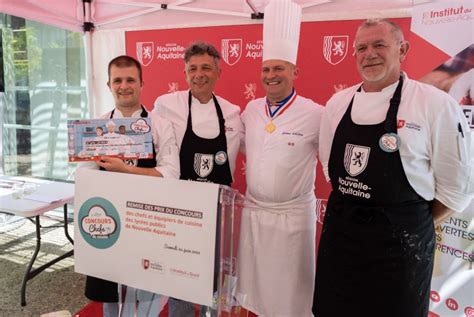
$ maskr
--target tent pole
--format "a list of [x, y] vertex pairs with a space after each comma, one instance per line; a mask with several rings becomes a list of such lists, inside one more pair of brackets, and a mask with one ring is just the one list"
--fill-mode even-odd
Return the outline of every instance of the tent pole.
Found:
[[87, 88], [86, 88], [88, 104], [90, 118], [94, 118], [98, 115], [95, 112], [94, 100], [94, 93], [93, 95], [94, 87], [93, 67], [92, 56], [92, 33], [89, 31], [84, 34], [85, 57], [86, 61], [86, 76]]
[[89, 116], [93, 118], [97, 116], [95, 109], [94, 98], [94, 83], [92, 53], [92, 33], [94, 26], [91, 20], [91, 5], [92, 0], [82, 0], [84, 9], [84, 44], [85, 50], [86, 68], [87, 96], [89, 112]]

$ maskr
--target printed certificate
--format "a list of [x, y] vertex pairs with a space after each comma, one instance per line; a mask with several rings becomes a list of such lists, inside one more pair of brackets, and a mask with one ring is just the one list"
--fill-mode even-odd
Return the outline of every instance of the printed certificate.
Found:
[[97, 160], [102, 156], [108, 156], [126, 159], [145, 159], [153, 157], [153, 149], [150, 118], [141, 118], [100, 119], [82, 120], [68, 120], [68, 153], [70, 162]]

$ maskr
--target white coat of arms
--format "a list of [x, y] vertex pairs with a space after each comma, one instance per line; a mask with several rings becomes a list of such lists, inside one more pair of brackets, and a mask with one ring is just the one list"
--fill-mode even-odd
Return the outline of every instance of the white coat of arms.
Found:
[[136, 45], [136, 50], [137, 58], [139, 61], [143, 66], [147, 66], [152, 62], [154, 54], [154, 43], [152, 42], [137, 42]]
[[363, 146], [350, 144], [346, 144], [344, 156], [344, 166], [349, 175], [354, 177], [360, 174], [364, 171], [367, 166], [368, 161], [370, 152], [370, 147]]
[[194, 158], [194, 170], [200, 177], [204, 178], [206, 177], [212, 172], [213, 168], [214, 160], [214, 156], [211, 154], [209, 154], [195, 153]]
[[231, 66], [235, 64], [240, 60], [242, 53], [242, 39], [222, 39], [221, 44], [221, 54], [222, 58], [227, 64]]
[[330, 64], [335, 65], [339, 64], [347, 56], [349, 36], [345, 35], [341, 35], [339, 36], [324, 36], [323, 54], [325, 58]]

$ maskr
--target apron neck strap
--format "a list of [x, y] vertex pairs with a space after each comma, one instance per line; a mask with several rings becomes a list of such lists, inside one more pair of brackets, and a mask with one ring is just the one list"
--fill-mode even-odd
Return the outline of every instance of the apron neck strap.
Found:
[[[141, 105], [141, 109], [142, 109], [140, 116], [141, 117], [148, 117], [148, 113], [143, 105]], [[111, 112], [109, 118], [109, 119], [113, 119], [114, 114], [115, 110], [115, 107]]]
[[403, 76], [401, 75], [397, 86], [393, 96], [392, 97], [390, 101], [390, 104], [385, 121], [384, 128], [387, 133], [396, 133], [397, 129], [397, 116], [398, 110], [401, 100], [401, 95], [403, 83]]

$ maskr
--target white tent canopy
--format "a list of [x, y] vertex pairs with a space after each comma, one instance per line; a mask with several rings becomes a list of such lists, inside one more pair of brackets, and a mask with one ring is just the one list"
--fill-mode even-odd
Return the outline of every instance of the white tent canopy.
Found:
[[[235, 25], [260, 23], [265, 5], [271, 0], [102, 0], [17, 0], [13, 1], [2, 1], [0, 12], [22, 17], [77, 32], [85, 32], [85, 41], [87, 66], [88, 90], [93, 98], [88, 98], [92, 117], [109, 109], [113, 101], [104, 84], [107, 80], [107, 64], [110, 59], [125, 52], [125, 31], [130, 30], [159, 29], [223, 25]], [[372, 17], [406, 17], [411, 15], [413, 5], [432, 1], [428, 0], [320, 0], [292, 0], [303, 7], [303, 21], [320, 21], [327, 20], [360, 19]]]
[[[85, 22], [92, 22], [97, 30], [112, 29], [132, 29], [173, 28], [183, 26], [237, 24], [244, 24], [252, 21], [252, 15], [262, 12], [269, 0], [140, 0], [24, 0], [3, 1], [0, 11], [9, 14], [23, 17], [74, 31], [82, 31]], [[352, 18], [363, 18], [369, 16], [397, 16], [409, 14], [411, 7], [419, 3], [430, 2], [430, 0], [396, 0], [390, 1], [380, 0], [293, 0], [303, 7], [303, 16], [305, 20], [332, 20]]]

